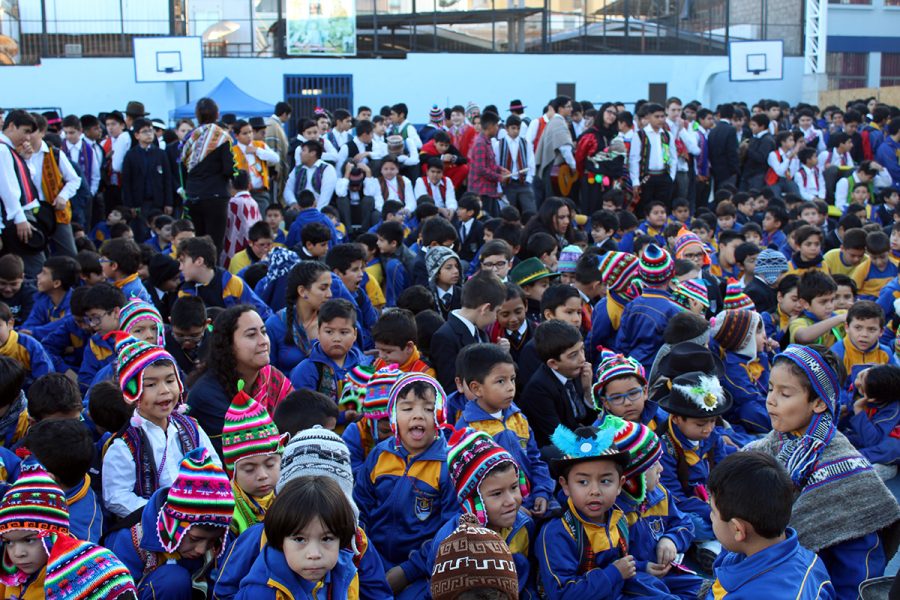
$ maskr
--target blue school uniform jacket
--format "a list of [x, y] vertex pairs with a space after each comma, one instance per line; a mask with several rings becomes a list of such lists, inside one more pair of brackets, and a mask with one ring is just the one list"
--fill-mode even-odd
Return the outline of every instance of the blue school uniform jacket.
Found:
[[615, 292], [609, 291], [605, 297], [599, 300], [592, 311], [591, 320], [591, 329], [586, 339], [585, 345], [586, 357], [596, 367], [599, 363], [600, 347], [611, 350], [616, 347], [616, 336], [623, 313], [628, 301], [625, 297]]
[[[212, 600], [233, 600], [236, 596], [243, 580], [251, 569], [265, 546], [264, 523], [257, 523], [243, 532], [226, 550], [212, 596]], [[359, 582], [359, 597], [374, 600], [386, 600], [393, 599], [393, 594], [386, 581], [381, 558], [375, 547], [362, 530], [358, 528], [356, 545], [359, 555], [355, 557]]]
[[900, 458], [900, 431], [894, 432], [900, 424], [900, 404], [893, 402], [883, 407], [873, 407], [868, 411], [862, 411], [856, 414], [852, 414], [846, 420], [846, 427], [841, 427], [842, 431], [864, 457], [874, 464], [878, 463], [887, 465], [896, 464]]
[[46, 333], [46, 329], [42, 331], [42, 327], [59, 320], [66, 316], [69, 312], [70, 308], [71, 289], [69, 289], [58, 305], [54, 305], [49, 295], [41, 292], [37, 293], [30, 313], [21, 328], [29, 330], [40, 340]]
[[794, 530], [788, 527], [785, 540], [750, 556], [724, 551], [720, 554], [714, 565], [716, 580], [706, 596], [706, 600], [757, 600], [767, 598], [790, 598], [798, 600], [829, 600], [837, 597], [823, 562], [817, 555], [801, 546]]
[[[539, 570], [539, 585], [545, 598], [552, 600], [618, 599], [626, 596], [642, 596], [673, 599], [660, 580], [644, 572], [638, 572], [636, 576], [628, 580], [624, 580], [613, 562], [629, 554], [627, 525], [624, 514], [616, 508], [609, 510], [604, 524], [596, 524], [586, 520], [578, 514], [569, 499], [569, 509], [563, 517], [548, 522], [539, 533], [535, 549]], [[585, 564], [588, 557], [587, 544], [593, 556], [590, 564]]]
[[90, 477], [86, 475], [82, 483], [65, 491], [69, 511], [70, 531], [77, 539], [99, 544], [103, 531], [103, 513], [94, 491], [91, 487]]
[[514, 404], [502, 411], [501, 419], [495, 418], [473, 401], [466, 404], [460, 418], [455, 425], [457, 429], [469, 427], [488, 433], [496, 442], [510, 453], [524, 472], [529, 484], [530, 493], [525, 500], [526, 509], [532, 507], [536, 498], [545, 498], [549, 500], [555, 487], [555, 482], [550, 475], [548, 466], [542, 459], [527, 419], [518, 407]]
[[358, 588], [356, 569], [352, 560], [352, 552], [341, 549], [336, 566], [324, 576], [322, 581], [315, 583], [304, 580], [290, 568], [283, 552], [267, 545], [255, 562], [241, 584], [236, 600], [314, 600], [348, 598], [351, 591], [355, 593]]
[[435, 535], [440, 527], [449, 519], [458, 515], [460, 510], [455, 490], [450, 480], [446, 464], [447, 446], [443, 436], [439, 436], [425, 451], [413, 456], [393, 437], [379, 443], [369, 455], [362, 470], [357, 473], [354, 498], [360, 511], [360, 525], [367, 531], [379, 550], [386, 571], [409, 560], [409, 554]]
[[452, 425], [456, 426], [456, 424], [462, 416], [465, 407], [469, 402], [465, 395], [457, 390], [449, 394], [447, 400], [447, 422]]
[[771, 422], [765, 404], [768, 391], [769, 369], [767, 354], [760, 354], [752, 362], [746, 357], [731, 351], [725, 351], [723, 358], [725, 369], [725, 376], [721, 381], [723, 388], [731, 394], [733, 401], [732, 409], [724, 416], [735, 429], [752, 434], [764, 434], [771, 430]]
[[411, 283], [410, 275], [399, 259], [395, 258], [390, 258], [383, 262], [383, 268], [385, 276], [384, 290], [386, 306], [391, 307], [396, 306], [397, 300], [399, 296]]
[[880, 341], [885, 345], [892, 346], [897, 328], [900, 318], [894, 308], [894, 301], [900, 298], [900, 275], [891, 280], [885, 287], [881, 289], [877, 302], [884, 312], [888, 327], [886, 327]]
[[318, 340], [315, 340], [312, 345], [310, 356], [295, 366], [291, 372], [289, 378], [294, 389], [300, 389], [304, 388], [318, 391], [330, 396], [337, 403], [341, 393], [341, 385], [348, 371], [358, 365], [367, 365], [369, 360], [356, 346], [352, 346], [344, 360], [344, 364], [340, 366], [324, 353]]
[[29, 387], [33, 381], [46, 374], [55, 372], [52, 360], [41, 344], [34, 338], [26, 334], [11, 330], [7, 342], [0, 347], [0, 355], [7, 356], [16, 360], [23, 366], [26, 372], [25, 388]]
[[623, 252], [634, 253], [634, 239], [640, 235], [649, 235], [655, 238], [655, 243], [662, 248], [666, 248], [666, 240], [662, 234], [662, 230], [657, 230], [651, 227], [649, 223], [645, 220], [639, 224], [635, 231], [624, 234], [618, 243], [619, 251]]
[[91, 334], [76, 323], [73, 315], [69, 314], [63, 318], [49, 325], [41, 343], [50, 356], [57, 372], [64, 372], [69, 369], [78, 371], [82, 363], [85, 346], [90, 342]]
[[625, 355], [637, 359], [649, 372], [656, 354], [663, 343], [663, 333], [670, 319], [682, 310], [672, 299], [671, 294], [665, 290], [646, 288], [641, 296], [632, 301], [625, 307], [616, 339], [615, 350]]
[[115, 350], [114, 346], [115, 342], [113, 338], [104, 339], [104, 334], [98, 333], [94, 333], [91, 337], [83, 353], [83, 358], [78, 375], [78, 382], [82, 389], [82, 391], [86, 391], [92, 383], [99, 370], [114, 359], [115, 355]]
[[286, 308], [283, 308], [276, 313], [271, 315], [265, 322], [266, 328], [270, 341], [270, 362], [283, 373], [288, 373], [309, 356], [293, 342], [294, 335], [307, 336], [295, 319], [293, 326], [295, 330], [291, 343], [286, 343], [287, 323]]
[[368, 455], [374, 447], [377, 440], [373, 438], [370, 421], [367, 417], [363, 417], [358, 421], [348, 424], [341, 435], [343, 440], [347, 446], [350, 453], [350, 459], [352, 471], [356, 473], [362, 468]]
[[122, 291], [127, 301], [133, 298], [139, 298], [149, 304], [153, 305], [153, 301], [147, 290], [137, 273], [118, 281], [110, 282]]
[[301, 233], [302, 229], [306, 224], [314, 222], [322, 223], [329, 227], [331, 232], [332, 238], [329, 244], [329, 248], [339, 243], [339, 234], [330, 218], [315, 208], [311, 208], [299, 211], [293, 221], [287, 235], [286, 242], [286, 246], [292, 249], [301, 243]]
[[185, 282], [179, 292], [179, 297], [192, 296], [198, 296], [203, 300], [207, 307], [212, 307], [216, 306], [226, 308], [241, 304], [248, 304], [255, 307], [263, 321], [271, 315], [271, 310], [243, 280], [220, 267], [216, 267], [216, 273], [208, 286], [199, 285], [195, 282]]

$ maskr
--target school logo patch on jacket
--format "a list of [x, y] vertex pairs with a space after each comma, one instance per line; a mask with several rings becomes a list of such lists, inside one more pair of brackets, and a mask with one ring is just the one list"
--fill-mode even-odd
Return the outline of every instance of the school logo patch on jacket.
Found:
[[420, 490], [416, 490], [414, 499], [415, 505], [414, 509], [416, 518], [421, 521], [426, 521], [430, 516], [432, 512], [434, 499], [432, 495]]

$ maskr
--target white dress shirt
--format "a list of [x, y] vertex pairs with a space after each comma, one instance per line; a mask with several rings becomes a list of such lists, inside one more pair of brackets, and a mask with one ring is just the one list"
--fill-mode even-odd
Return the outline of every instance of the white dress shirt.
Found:
[[132, 145], [131, 136], [127, 130], [121, 133], [113, 142], [112, 149], [112, 170], [117, 173], [121, 173], [125, 156]]
[[[646, 134], [651, 147], [649, 153], [647, 169], [651, 171], [667, 171], [674, 181], [676, 174], [677, 163], [675, 159], [674, 140], [670, 134], [668, 163], [666, 163], [663, 153], [663, 145], [661, 139], [661, 131], [654, 131], [651, 125], [646, 125], [643, 130]], [[629, 159], [629, 172], [633, 186], [640, 186], [640, 168], [642, 143], [640, 135], [634, 135], [631, 145]]]
[[255, 146], [255, 154], [247, 153], [247, 146], [238, 142], [237, 144], [244, 156], [249, 166], [248, 173], [250, 177], [251, 189], [256, 190], [263, 188], [264, 184], [261, 174], [262, 170], [262, 161], [265, 161], [270, 166], [277, 166], [280, 160], [278, 153], [274, 151], [266, 145], [261, 148]]
[[[6, 220], [10, 220], [17, 224], [26, 221], [24, 209], [21, 204], [22, 192], [19, 185], [11, 152], [14, 145], [6, 135], [0, 132], [0, 198], [3, 204], [3, 212]], [[27, 209], [37, 206], [36, 200]], [[3, 227], [3, 220], [0, 218], [0, 231]], [[26, 167], [30, 168], [26, 161]]]
[[96, 195], [98, 191], [101, 180], [101, 166], [103, 159], [103, 151], [98, 144], [88, 139], [82, 134], [78, 143], [74, 145], [70, 145], [68, 151], [68, 157], [73, 164], [78, 164], [79, 158], [82, 151], [83, 144], [87, 144], [93, 153], [93, 159], [89, 176], [90, 182], [90, 191], [92, 195]]
[[[75, 195], [81, 184], [81, 178], [77, 175], [68, 158], [64, 152], [60, 152], [58, 166], [64, 182], [64, 186], [59, 193], [59, 196], [69, 200]], [[42, 141], [40, 150], [35, 152], [28, 160], [32, 179], [37, 189], [40, 200], [45, 201], [53, 202], [55, 198], [45, 198], [42, 183], [43, 164], [46, 154], [50, 152], [47, 143]]]
[[417, 178], [414, 190], [415, 197], [418, 198], [423, 195], [428, 195], [432, 197], [437, 207], [442, 208], [446, 208], [455, 211], [458, 206], [454, 188], [452, 182], [448, 177], [444, 177], [443, 181], [445, 188], [444, 192], [446, 199], [442, 198], [439, 184], [432, 184], [428, 177]]
[[402, 175], [398, 175], [395, 179], [391, 180], [384, 179], [385, 185], [387, 189], [387, 196], [383, 198], [384, 201], [391, 200], [401, 201], [399, 193], [399, 186], [403, 186], [404, 192], [404, 205], [410, 213], [414, 212], [417, 205], [416, 196], [411, 181], [406, 177]]
[[356, 203], [361, 200], [361, 196], [369, 196], [373, 198], [375, 202], [375, 209], [380, 212], [382, 210], [384, 201], [381, 194], [377, 179], [372, 177], [366, 177], [363, 181], [362, 194], [357, 191], [351, 191], [349, 188], [349, 179], [345, 178], [341, 178], [337, 180], [335, 188], [335, 197], [349, 197], [352, 203]]
[[316, 197], [316, 207], [320, 210], [329, 204], [334, 193], [337, 181], [336, 171], [332, 165], [325, 163], [325, 168], [322, 174], [321, 190], [317, 193], [313, 186], [313, 178], [316, 168], [324, 162], [321, 159], [311, 166], [303, 165], [299, 163], [291, 173], [286, 183], [284, 193], [284, 199], [288, 207], [297, 203], [294, 191], [295, 183], [300, 169], [307, 170], [306, 185], [304, 189], [311, 190]]

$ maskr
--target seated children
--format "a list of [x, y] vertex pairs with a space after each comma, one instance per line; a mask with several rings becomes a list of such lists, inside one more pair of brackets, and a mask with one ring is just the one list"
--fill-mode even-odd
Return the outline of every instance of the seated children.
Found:
[[668, 220], [666, 205], [661, 201], [655, 200], [647, 203], [645, 207], [646, 215], [645, 220], [640, 223], [635, 231], [623, 235], [618, 244], [618, 250], [624, 252], [632, 252], [635, 250], [634, 245], [635, 238], [640, 235], [647, 235], [655, 238], [655, 243], [661, 247], [665, 247], [665, 239], [662, 234], [662, 232]]
[[416, 346], [417, 334], [416, 322], [410, 310], [397, 308], [383, 312], [373, 327], [371, 333], [377, 353], [377, 357], [372, 365], [376, 371], [392, 365], [401, 372], [422, 372], [434, 377], [434, 370], [422, 359]]
[[[137, 581], [141, 598], [163, 598], [175, 600], [191, 600], [194, 588], [205, 590], [212, 585], [210, 574], [214, 563], [225, 547], [235, 505], [228, 477], [206, 448], [196, 448], [175, 464], [176, 477], [169, 487], [163, 487], [154, 492], [143, 508], [139, 519], [130, 526], [116, 530], [107, 537], [106, 544], [122, 561]], [[197, 494], [202, 494], [203, 502], [197, 502]]]
[[442, 246], [433, 246], [426, 249], [426, 267], [428, 271], [428, 285], [435, 298], [435, 308], [446, 321], [451, 311], [461, 308], [461, 301], [462, 289], [459, 284], [461, 277], [461, 264], [458, 256], [452, 249]]
[[716, 377], [699, 372], [692, 372], [674, 377], [669, 394], [659, 400], [659, 407], [670, 415], [660, 434], [663, 449], [661, 482], [673, 497], [675, 506], [689, 516], [694, 526], [697, 563], [704, 571], [711, 572], [712, 565], [721, 549], [715, 539], [710, 520], [710, 510], [706, 485], [711, 465], [719, 462], [736, 448], [725, 444], [716, 426], [718, 418], [729, 411], [732, 403]]
[[360, 522], [380, 552], [386, 570], [409, 561], [410, 552], [434, 536], [445, 522], [459, 512], [459, 505], [446, 468], [447, 444], [438, 429], [445, 428], [446, 396], [436, 380], [422, 373], [408, 373], [400, 376], [392, 388], [389, 403], [390, 422], [394, 436], [379, 443], [369, 455], [362, 470], [358, 472], [353, 497], [360, 510]]
[[103, 243], [100, 249], [102, 271], [107, 280], [121, 290], [127, 299], [137, 297], [146, 302], [152, 303], [152, 300], [139, 277], [139, 271], [141, 264], [141, 253], [140, 248], [133, 240], [125, 238], [117, 238]]
[[39, 341], [31, 336], [14, 330], [15, 322], [11, 311], [5, 303], [0, 302], [0, 356], [6, 356], [17, 360], [25, 370], [26, 376], [23, 388], [27, 389], [36, 379], [48, 373], [53, 373], [55, 369], [52, 360]]
[[525, 255], [538, 258], [543, 265], [550, 271], [556, 273], [558, 268], [560, 245], [553, 235], [543, 232], [538, 232], [530, 236], [526, 243]]
[[813, 225], [803, 225], [792, 232], [791, 238], [797, 250], [793, 252], [789, 261], [789, 273], [801, 275], [808, 271], [813, 270], [826, 271], [826, 267], [821, 252], [823, 237], [821, 230]]
[[294, 249], [302, 260], [323, 260], [326, 255], [331, 244], [331, 232], [327, 226], [318, 222], [310, 222], [303, 226], [300, 232], [300, 245]]
[[744, 243], [744, 238], [742, 233], [732, 230], [724, 230], [718, 238], [718, 251], [714, 256], [708, 271], [713, 275], [725, 279], [731, 278], [739, 280], [742, 276], [741, 266], [737, 261], [735, 253], [738, 247]]
[[170, 216], [165, 214], [161, 214], [152, 219], [151, 225], [152, 234], [146, 243], [157, 253], [164, 253], [168, 254], [173, 238], [172, 226], [174, 219]]
[[[840, 382], [836, 372], [837, 359], [824, 348], [792, 345], [775, 358], [770, 376], [770, 391], [766, 403], [774, 430], [752, 447], [773, 456], [788, 470], [793, 487], [792, 495], [794, 499], [790, 521], [803, 547], [819, 554], [830, 576], [838, 598], [849, 598], [855, 596], [862, 579], [882, 576], [886, 562], [884, 546], [879, 532], [900, 520], [900, 507], [869, 464], [836, 428]], [[852, 503], [847, 503], [847, 498], [860, 499]]]
[[447, 219], [451, 219], [456, 212], [457, 206], [457, 201], [453, 183], [450, 178], [444, 175], [444, 164], [440, 157], [433, 157], [428, 159], [425, 177], [421, 177], [416, 180], [414, 188], [415, 197], [427, 196], [433, 199], [442, 216]]
[[789, 343], [789, 326], [792, 320], [799, 316], [803, 310], [798, 293], [799, 276], [794, 275], [785, 275], [779, 281], [776, 290], [777, 305], [774, 311], [761, 313], [766, 335], [770, 339], [779, 343], [783, 349]]
[[39, 463], [62, 488], [66, 499], [70, 523], [70, 531], [75, 538], [99, 544], [104, 528], [104, 515], [97, 497], [91, 485], [91, 479], [88, 472], [93, 460], [95, 448], [91, 434], [79, 419], [43, 419], [30, 428], [25, 445]]
[[[362, 348], [367, 350], [372, 348], [371, 330], [379, 318], [379, 314], [375, 309], [368, 293], [368, 281], [369, 277], [365, 270], [366, 260], [366, 252], [364, 246], [358, 243], [345, 243], [336, 245], [328, 251], [325, 261], [332, 273], [340, 278], [355, 303], [360, 331], [360, 340]], [[380, 300], [383, 304], [383, 295]]]
[[547, 288], [541, 299], [541, 310], [543, 321], [558, 320], [565, 322], [582, 329], [582, 307], [583, 303], [580, 294], [577, 289], [572, 286], [563, 284], [554, 284]]
[[[521, 287], [509, 281], [506, 285], [506, 299], [497, 310], [497, 320], [488, 331], [489, 341], [496, 343], [499, 339], [503, 338], [509, 341], [509, 352], [517, 364], [521, 352], [525, 345], [532, 339], [536, 326], [533, 321], [526, 318], [526, 309], [527, 297]], [[517, 378], [517, 388], [521, 388], [525, 382]]]
[[846, 231], [841, 239], [841, 246], [825, 253], [823, 261], [825, 270], [832, 275], [846, 275], [855, 279], [856, 270], [863, 270], [867, 268], [866, 246], [867, 232], [860, 228], [851, 228]]
[[280, 474], [281, 456], [288, 434], [281, 435], [265, 408], [240, 388], [225, 416], [222, 434], [222, 452], [225, 469], [231, 477], [231, 486], [235, 502], [235, 509], [230, 530], [236, 536], [255, 524], [263, 521], [275, 497], [275, 486]]
[[248, 227], [246, 240], [240, 246], [228, 262], [228, 271], [235, 276], [251, 265], [266, 260], [269, 252], [274, 244], [274, 236], [267, 222], [259, 221]]
[[383, 289], [387, 306], [395, 306], [400, 293], [407, 288], [412, 280], [412, 268], [416, 258], [409, 248], [403, 244], [404, 234], [404, 229], [401, 223], [394, 221], [385, 221], [378, 226], [377, 231], [378, 260], [380, 264], [384, 278]]
[[736, 266], [742, 274], [740, 282], [743, 288], [755, 279], [755, 265], [761, 250], [757, 244], [750, 242], [743, 242], [736, 247], [734, 255]]
[[844, 325], [847, 317], [846, 313], [834, 314], [834, 298], [837, 287], [833, 279], [826, 273], [819, 271], [811, 271], [803, 274], [799, 281], [797, 290], [801, 314], [791, 321], [789, 327], [789, 342], [793, 344], [808, 344], [815, 343], [830, 347], [843, 338]]
[[857, 284], [859, 299], [877, 301], [881, 292], [898, 274], [897, 266], [890, 258], [890, 239], [883, 231], [877, 231], [866, 234], [866, 251], [869, 259], [854, 272], [854, 279]]
[[660, 580], [649, 573], [637, 570], [635, 557], [629, 553], [628, 525], [624, 513], [614, 505], [624, 482], [623, 471], [628, 462], [628, 453], [619, 451], [614, 444], [615, 429], [600, 430], [594, 427], [579, 427], [573, 432], [561, 424], [553, 434], [552, 441], [559, 457], [553, 459], [552, 466], [567, 499], [567, 509], [561, 518], [553, 519], [544, 526], [538, 536], [536, 547], [539, 569], [539, 582], [547, 599], [556, 600], [574, 597], [619, 599], [628, 596], [648, 596], [673, 599]]
[[556, 278], [558, 274], [550, 270], [536, 257], [531, 257], [520, 262], [509, 271], [509, 279], [523, 290], [527, 301], [526, 310], [526, 315], [529, 321], [535, 326], [544, 320], [540, 307], [543, 295], [552, 282], [550, 278]]
[[4, 356], [0, 356], [0, 414], [0, 446], [7, 448], [13, 448], [26, 434], [30, 425], [27, 409], [27, 399], [23, 389], [26, 373], [24, 368], [18, 360]]
[[455, 426], [458, 430], [470, 427], [477, 431], [487, 433], [511, 455], [521, 469], [531, 495], [525, 500], [525, 506], [534, 516], [541, 517], [546, 511], [554, 489], [554, 484], [546, 464], [543, 460], [526, 417], [513, 402], [516, 392], [516, 366], [508, 352], [496, 345], [490, 344], [476, 344], [466, 354], [464, 369], [465, 377], [464, 381], [475, 400], [466, 403], [461, 416]]
[[274, 235], [275, 244], [286, 245], [286, 236], [284, 216], [284, 210], [280, 204], [271, 204], [266, 208], [265, 215], [265, 220], [269, 225]]
[[374, 372], [366, 383], [362, 400], [361, 418], [357, 421], [348, 425], [341, 436], [349, 449], [351, 465], [355, 473], [363, 466], [370, 452], [377, 444], [391, 436], [391, 431], [389, 415], [387, 408], [391, 388], [402, 373], [390, 367], [383, 367]]
[[815, 149], [806, 147], [800, 150], [796, 156], [800, 164], [794, 179], [799, 188], [799, 193], [802, 199], [807, 201], [824, 200], [826, 195], [826, 191], [824, 178], [822, 170], [818, 166], [818, 158]]
[[28, 420], [31, 425], [50, 419], [81, 419], [83, 407], [81, 397], [77, 388], [73, 381], [65, 375], [58, 373], [50, 373], [36, 380], [27, 393], [28, 405]]
[[20, 257], [14, 254], [6, 254], [0, 257], [0, 301], [5, 302], [10, 309], [14, 317], [16, 327], [20, 327], [30, 315], [37, 291], [35, 286], [31, 281], [26, 282], [24, 276], [24, 263]]
[[787, 236], [781, 229], [788, 223], [789, 217], [787, 213], [782, 207], [771, 206], [766, 209], [762, 224], [763, 235], [762, 236], [762, 244], [766, 247], [780, 251], [787, 243]]
[[[126, 402], [136, 407], [129, 427], [115, 435], [103, 459], [103, 499], [107, 510], [119, 517], [124, 518], [143, 507], [154, 492], [171, 484], [178, 477], [180, 459], [197, 448], [213, 449], [211, 441], [195, 420], [176, 410], [181, 401], [184, 390], [174, 359], [163, 348], [119, 334], [116, 345], [117, 361], [117, 376]], [[211, 459], [218, 462], [218, 456]]]
[[725, 367], [725, 376], [720, 383], [732, 399], [732, 406], [724, 417], [735, 430], [751, 434], [765, 434], [772, 428], [765, 406], [769, 372], [767, 340], [762, 320], [758, 313], [750, 309], [725, 310], [716, 315], [712, 328], [712, 335]]
[[208, 351], [210, 326], [211, 322], [207, 315], [205, 306], [200, 298], [192, 296], [177, 299], [173, 304], [169, 321], [171, 326], [166, 328], [164, 342], [164, 347], [174, 358], [178, 367], [184, 374], [189, 375], [197, 369]]
[[606, 417], [610, 415], [628, 421], [640, 423], [646, 426], [652, 431], [656, 431], [662, 416], [658, 414], [658, 405], [648, 399], [648, 383], [643, 366], [633, 358], [604, 351], [596, 371], [596, 380], [592, 389], [595, 407], [599, 414], [596, 426], [602, 426]]
[[861, 369], [879, 365], [891, 364], [900, 367], [900, 363], [893, 352], [892, 348], [880, 342], [885, 323], [883, 310], [873, 301], [858, 301], [846, 312], [845, 337], [830, 347], [831, 352], [841, 361], [848, 380], [844, 389], [848, 389]]
[[900, 459], [900, 439], [894, 436], [894, 430], [900, 422], [900, 405], [896, 400], [896, 390], [900, 388], [900, 368], [893, 364], [876, 366], [862, 370], [856, 377], [855, 386], [859, 397], [854, 403], [850, 412], [841, 418], [840, 429], [860, 452], [865, 457], [872, 463], [876, 472], [884, 481], [896, 476], [898, 459]]
[[717, 539], [725, 550], [715, 563], [715, 581], [702, 597], [709, 600], [729, 596], [751, 598], [775, 597], [810, 598], [836, 598], [835, 591], [824, 563], [815, 553], [802, 546], [797, 531], [787, 526], [791, 518], [794, 490], [790, 477], [773, 457], [757, 452], [741, 452], [726, 458], [712, 470], [709, 479], [711, 515]]
[[49, 325], [68, 315], [72, 289], [80, 283], [80, 264], [74, 259], [67, 256], [52, 256], [45, 261], [41, 271], [37, 276], [37, 288], [38, 292], [34, 298], [34, 305], [30, 313], [21, 326], [25, 333], [29, 332], [39, 339], [43, 338], [50, 329]]
[[560, 282], [566, 285], [573, 285], [575, 282], [575, 273], [577, 262], [583, 252], [577, 245], [569, 245], [562, 248], [559, 253], [559, 257], [556, 270], [560, 275]]
[[622, 315], [625, 307], [639, 292], [634, 282], [639, 260], [634, 255], [616, 251], [611, 251], [604, 256], [599, 265], [601, 280], [606, 286], [607, 291], [606, 296], [600, 299], [595, 306], [591, 316], [592, 326], [586, 341], [588, 348], [586, 354], [592, 361], [596, 360], [601, 346], [608, 349], [615, 347], [615, 338], [620, 325]]
[[323, 394], [310, 390], [295, 390], [288, 394], [276, 407], [272, 416], [274, 422], [279, 431], [295, 434], [318, 425], [319, 426], [334, 432], [339, 414], [338, 407], [334, 400]]
[[754, 266], [752, 281], [748, 282], [744, 287], [744, 292], [753, 302], [756, 309], [761, 314], [774, 311], [777, 306], [777, 295], [776, 290], [777, 284], [782, 275], [788, 271], [788, 264], [783, 254], [779, 251], [768, 248], [764, 248], [756, 257], [756, 262]]

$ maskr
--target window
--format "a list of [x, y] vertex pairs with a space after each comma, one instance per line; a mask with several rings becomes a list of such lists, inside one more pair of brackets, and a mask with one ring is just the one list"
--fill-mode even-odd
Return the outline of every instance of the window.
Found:
[[868, 53], [828, 52], [827, 57], [827, 64], [826, 69], [828, 76], [828, 89], [846, 89], [866, 87], [868, 74]]
[[900, 85], [900, 53], [882, 53], [880, 81], [880, 86], [895, 86]]
[[884, 5], [887, 6], [891, 6], [893, 7], [900, 6], [900, 0], [884, 0]]
[[[872, 4], [871, 0], [828, 0], [828, 3], [832, 5], [870, 5]], [[889, 1], [891, 0], [886, 0], [886, 2]]]

